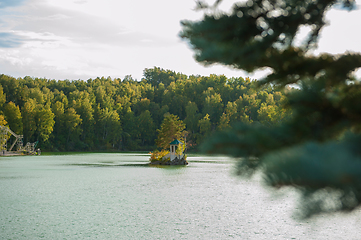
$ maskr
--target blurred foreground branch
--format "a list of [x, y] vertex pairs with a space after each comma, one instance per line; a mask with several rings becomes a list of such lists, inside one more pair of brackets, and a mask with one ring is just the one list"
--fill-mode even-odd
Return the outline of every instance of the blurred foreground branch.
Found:
[[[350, 211], [361, 205], [361, 104], [361, 85], [354, 75], [355, 70], [361, 67], [361, 54], [348, 52], [336, 56], [326, 53], [317, 55], [313, 54], [321, 31], [326, 24], [325, 15], [334, 5], [345, 10], [355, 10], [355, 0], [314, 0], [310, 1], [288, 0], [250, 0], [246, 2], [237, 2], [228, 14], [213, 9], [211, 13], [207, 12], [201, 21], [182, 21], [183, 29], [180, 36], [188, 41], [194, 50], [196, 60], [206, 65], [219, 63], [250, 72], [260, 69], [268, 68], [273, 72], [259, 82], [260, 86], [270, 83], [281, 89], [292, 84], [296, 88], [287, 92], [288, 100], [284, 107], [292, 109], [293, 117], [274, 126], [266, 126], [259, 123], [248, 124], [240, 123], [231, 130], [220, 132], [204, 144], [203, 150], [208, 153], [229, 155], [242, 159], [239, 165], [240, 174], [251, 174], [256, 170], [262, 171], [268, 184], [275, 187], [292, 186], [299, 188], [303, 194], [304, 218], [323, 212]], [[300, 42], [297, 34], [301, 28], [308, 29], [308, 36]]]

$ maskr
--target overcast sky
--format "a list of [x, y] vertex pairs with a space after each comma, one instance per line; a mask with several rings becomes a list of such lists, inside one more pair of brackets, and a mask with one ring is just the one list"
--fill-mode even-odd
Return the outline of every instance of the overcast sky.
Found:
[[[160, 67], [189, 75], [193, 74], [208, 75], [213, 73], [218, 74], [224, 74], [228, 77], [237, 76], [256, 78], [261, 77], [260, 73], [251, 75], [235, 70], [220, 66], [205, 67], [195, 61], [193, 57], [193, 53], [185, 41], [181, 40], [178, 36], [181, 29], [180, 21], [184, 19], [196, 20], [201, 18], [204, 13], [194, 11], [195, 0], [0, 0], [0, 74], [5, 74], [15, 77], [33, 76], [54, 79], [85, 79], [106, 76], [124, 78], [125, 75], [131, 75], [136, 79], [141, 80], [144, 68]], [[361, 52], [361, 38], [360, 29], [361, 17], [360, 10], [350, 12], [335, 9], [330, 11], [327, 17], [331, 25], [322, 32], [319, 52], [342, 53], [347, 50]], [[222, 7], [225, 10], [230, 8], [232, 1], [224, 0]]]

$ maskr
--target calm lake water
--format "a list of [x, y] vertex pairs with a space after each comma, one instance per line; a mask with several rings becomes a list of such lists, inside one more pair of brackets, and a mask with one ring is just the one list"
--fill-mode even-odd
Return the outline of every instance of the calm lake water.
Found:
[[188, 156], [189, 165], [185, 167], [153, 167], [145, 166], [149, 158], [147, 154], [94, 154], [87, 154], [0, 157], [0, 239], [221, 239], [360, 239], [361, 212], [357, 211], [350, 214], [338, 214], [321, 216], [307, 221], [299, 221], [293, 217], [297, 205], [298, 193], [291, 189], [272, 190], [262, 185], [260, 178], [255, 177], [250, 180], [245, 180], [233, 175], [234, 161], [228, 158], [220, 157]]

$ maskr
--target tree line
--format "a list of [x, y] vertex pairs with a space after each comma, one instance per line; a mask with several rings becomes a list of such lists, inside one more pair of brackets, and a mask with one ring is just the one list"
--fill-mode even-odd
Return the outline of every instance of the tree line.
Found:
[[42, 149], [52, 151], [92, 151], [96, 150], [121, 151], [152, 150], [155, 146], [155, 140], [165, 115], [170, 114], [177, 116], [186, 124], [187, 142], [190, 148], [196, 149], [198, 145], [214, 131], [230, 128], [235, 122], [258, 123], [269, 126], [277, 124], [290, 116], [291, 112], [283, 107], [286, 100], [285, 94], [269, 85], [258, 88], [257, 82], [248, 78], [228, 78], [223, 75], [215, 75], [205, 76], [193, 75], [189, 76], [169, 70], [155, 67], [143, 70], [143, 78], [139, 81], [134, 80], [131, 76], [127, 76], [123, 79], [99, 78], [84, 80], [53, 80], [42, 78], [34, 78], [27, 76], [23, 78], [15, 78], [5, 75], [0, 75], [0, 124], [8, 126], [17, 134], [23, 134], [25, 142], [38, 142]]

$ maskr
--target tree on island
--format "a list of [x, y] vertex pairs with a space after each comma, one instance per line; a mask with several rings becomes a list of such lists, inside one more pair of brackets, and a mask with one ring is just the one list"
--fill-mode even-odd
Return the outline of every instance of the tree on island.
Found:
[[185, 145], [185, 141], [184, 137], [186, 133], [184, 130], [186, 127], [182, 120], [180, 120], [178, 116], [168, 113], [164, 115], [164, 119], [161, 125], [161, 128], [157, 130], [158, 136], [155, 142], [160, 151], [157, 150], [152, 153], [150, 160], [151, 162], [158, 161], [162, 161], [164, 156], [166, 156], [169, 152], [169, 147], [171, 142], [176, 139], [182, 143], [177, 148], [177, 153], [183, 152]]
[[157, 130], [158, 134], [158, 136], [156, 140], [156, 144], [158, 148], [163, 149], [168, 149], [170, 144], [173, 140], [177, 139], [182, 142], [184, 142], [185, 127], [186, 127], [182, 120], [180, 120], [178, 116], [171, 114], [166, 114], [163, 121], [161, 125], [161, 128]]
[[[318, 213], [353, 210], [361, 204], [361, 104], [361, 85], [354, 75], [354, 71], [361, 66], [361, 54], [348, 52], [338, 55], [333, 55], [325, 53], [317, 55], [313, 52], [317, 47], [320, 32], [326, 24], [325, 15], [335, 4], [339, 9], [354, 10], [355, 0], [314, 0], [310, 1], [288, 0], [273, 1], [269, 0], [251, 0], [235, 3], [230, 13], [222, 13], [217, 7], [221, 0], [217, 0], [213, 6], [209, 6], [203, 1], [198, 2], [199, 8], [207, 11], [202, 20], [196, 21], [182, 21], [183, 29], [180, 36], [189, 41], [195, 52], [195, 59], [205, 65], [219, 63], [250, 72], [265, 68], [271, 69], [272, 73], [260, 81], [260, 85], [270, 84], [281, 89], [294, 83], [298, 86], [294, 91], [288, 91], [288, 101], [285, 106], [293, 110], [292, 118], [279, 124], [268, 126], [257, 124], [240, 124], [230, 130], [218, 133], [203, 146], [208, 153], [221, 153], [240, 158], [239, 170], [240, 174], [249, 174], [257, 170], [263, 171], [267, 183], [274, 187], [287, 186], [297, 187], [302, 193], [302, 217], [308, 217]], [[304, 43], [299, 43], [297, 34], [301, 28], [309, 31]]]

